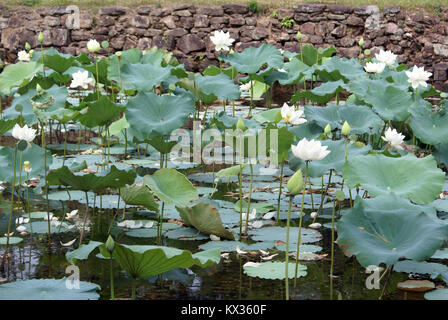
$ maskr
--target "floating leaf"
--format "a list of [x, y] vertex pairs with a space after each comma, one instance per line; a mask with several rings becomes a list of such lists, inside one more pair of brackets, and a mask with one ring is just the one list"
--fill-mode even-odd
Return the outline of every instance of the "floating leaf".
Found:
[[[267, 279], [278, 280], [285, 279], [285, 262], [261, 262], [257, 267], [248, 265], [243, 267], [244, 273], [251, 277], [257, 277], [263, 279]], [[295, 277], [295, 273], [296, 263], [288, 263], [288, 278], [291, 279]], [[298, 268], [297, 277], [305, 277], [307, 274], [307, 266], [300, 264], [298, 264]]]

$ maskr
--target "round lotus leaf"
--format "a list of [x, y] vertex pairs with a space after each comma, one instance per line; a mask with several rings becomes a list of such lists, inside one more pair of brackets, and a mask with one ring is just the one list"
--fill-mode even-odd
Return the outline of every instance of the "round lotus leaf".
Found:
[[444, 249], [437, 250], [431, 258], [432, 259], [448, 260], [448, 248], [444, 248]]
[[359, 156], [349, 159], [343, 169], [343, 175], [349, 187], [353, 188], [360, 185], [369, 192], [372, 196], [394, 193], [401, 197], [408, 198], [417, 203], [430, 203], [441, 193], [445, 180], [445, 175], [442, 170], [438, 169], [434, 157], [430, 156], [423, 158], [418, 158], [411, 154], [396, 158], [376, 154], [376, 155]]
[[427, 300], [448, 300], [448, 289], [438, 289], [436, 290], [435, 290], [425, 293], [424, 298]]
[[404, 291], [417, 292], [426, 292], [435, 289], [435, 284], [432, 282], [428, 280], [405, 280], [407, 281], [400, 282], [397, 284], [397, 288]]
[[425, 106], [419, 106], [411, 109], [411, 113], [410, 126], [414, 135], [421, 141], [425, 143], [438, 146], [440, 144], [448, 144], [448, 126], [446, 125], [448, 121], [448, 113], [443, 109], [440, 111], [434, 112], [429, 108]]
[[363, 199], [358, 196], [355, 201], [354, 207], [339, 220], [337, 224], [338, 236], [337, 243], [347, 254], [354, 255], [362, 266], [377, 265], [381, 264], [392, 265], [404, 258], [420, 261], [430, 258], [442, 245], [448, 238], [448, 225], [436, 220], [433, 212], [428, 214], [426, 208], [411, 203], [407, 200], [392, 194], [371, 199]]
[[158, 230], [155, 228], [142, 228], [140, 229], [134, 229], [125, 233], [126, 235], [130, 237], [143, 238], [155, 238], [159, 235], [157, 234]]
[[[61, 221], [62, 225], [55, 225], [53, 221], [50, 221], [50, 231], [52, 234], [55, 233], [59, 233], [74, 232], [78, 230], [75, 226], [66, 222], [62, 222]], [[32, 223], [32, 230], [33, 234], [47, 234], [48, 232], [48, 221], [35, 221], [33, 222]], [[28, 223], [22, 225], [26, 227], [26, 232], [31, 232], [30, 224]]]
[[416, 274], [426, 274], [430, 275], [431, 279], [435, 279], [441, 277], [444, 282], [448, 284], [448, 266], [440, 263], [436, 263], [428, 262], [424, 261], [420, 262], [409, 260], [398, 261], [394, 266], [394, 271], [399, 272], [411, 273]]
[[160, 96], [153, 93], [144, 92], [140, 92], [137, 96], [127, 103], [126, 118], [132, 128], [145, 137], [150, 134], [161, 135], [169, 135], [174, 130], [179, 128], [185, 124], [189, 116], [194, 110], [194, 102], [190, 97], [185, 95], [181, 96], [167, 95]]
[[201, 233], [197, 230], [193, 228], [183, 227], [164, 233], [164, 236], [170, 239], [181, 240], [198, 240], [196, 241], [210, 239], [209, 235]]
[[71, 288], [66, 285], [75, 285], [74, 281], [63, 278], [64, 279], [36, 279], [12, 282], [0, 285], [0, 300], [95, 300], [99, 299], [99, 295], [95, 292], [101, 288], [98, 285], [83, 281], [79, 281], [79, 288], [75, 287]]
[[196, 189], [188, 179], [181, 173], [174, 169], [168, 168], [157, 170], [153, 175], [146, 175], [144, 178], [144, 182], [159, 199], [165, 203], [181, 207], [185, 207], [189, 205], [190, 201], [198, 200], [198, 193]]
[[[286, 242], [286, 227], [273, 226], [275, 227], [266, 227], [259, 229], [254, 230], [249, 232], [251, 236], [252, 240], [259, 241], [281, 241]], [[301, 243], [312, 243], [320, 241], [322, 239], [322, 235], [318, 231], [311, 229], [306, 228], [302, 228], [301, 233]], [[291, 227], [290, 229], [289, 238], [290, 244], [297, 244], [299, 229], [298, 227]]]
[[[13, 236], [9, 237], [9, 244], [12, 245], [17, 244], [23, 241], [23, 239], [19, 237], [11, 237]], [[0, 245], [6, 245], [8, 240], [7, 241], [7, 237], [0, 237]]]
[[[262, 279], [266, 279], [279, 280], [285, 279], [285, 262], [263, 262], [258, 264], [258, 266], [244, 266], [243, 268], [245, 274], [251, 277], [257, 277]], [[292, 280], [295, 276], [296, 263], [288, 263], [288, 278]], [[297, 277], [305, 277], [307, 274], [307, 266], [300, 264], [298, 264], [298, 268]]]
[[240, 249], [246, 251], [254, 251], [270, 249], [274, 248], [275, 244], [273, 241], [256, 242], [252, 244], [248, 244], [244, 242], [236, 241], [210, 241], [206, 243], [199, 246], [199, 248], [203, 250], [207, 250], [216, 248], [220, 248], [222, 252], [236, 252], [236, 246], [239, 246]]

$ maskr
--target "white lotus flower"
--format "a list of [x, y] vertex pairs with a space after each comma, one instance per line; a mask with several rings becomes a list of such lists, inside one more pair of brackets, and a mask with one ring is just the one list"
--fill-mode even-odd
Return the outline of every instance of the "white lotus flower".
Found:
[[143, 227], [144, 228], [152, 228], [154, 224], [154, 222], [152, 221], [145, 223]]
[[309, 141], [304, 137], [296, 146], [292, 145], [291, 148], [294, 155], [304, 161], [308, 161], [321, 160], [325, 158], [331, 151], [327, 150], [328, 146], [321, 146], [321, 142], [313, 139]]
[[28, 53], [24, 50], [18, 52], [18, 60], [21, 61], [28, 62], [30, 61], [30, 57], [29, 53]]
[[317, 217], [317, 212], [311, 212], [310, 216], [312, 217], [310, 218], [314, 218], [313, 219]]
[[44, 220], [48, 221], [50, 219], [51, 220], [53, 216], [53, 213], [50, 212], [49, 214], [44, 216]]
[[263, 261], [267, 261], [271, 260], [276, 256], [279, 254], [272, 254], [272, 255], [264, 257], [261, 257], [261, 258]]
[[213, 36], [210, 36], [210, 39], [215, 46], [215, 51], [228, 51], [230, 50], [229, 46], [230, 47], [235, 40], [235, 39], [231, 38], [229, 32], [219, 31], [215, 31]]
[[317, 229], [321, 227], [322, 225], [319, 223], [313, 223], [309, 225], [309, 228]]
[[241, 91], [246, 92], [250, 91], [250, 89], [252, 85], [253, 81], [249, 81], [248, 83], [243, 84], [239, 86], [240, 90]]
[[293, 125], [299, 125], [304, 123], [308, 121], [302, 117], [304, 112], [301, 110], [296, 111], [294, 106], [290, 106], [287, 104], [285, 102], [281, 109], [281, 115], [283, 120], [287, 123], [289, 123]]
[[210, 239], [213, 241], [220, 241], [220, 237], [216, 236], [217, 235], [210, 234]]
[[89, 52], [93, 53], [98, 52], [101, 48], [100, 44], [97, 40], [93, 39], [90, 39], [87, 43], [87, 48]]
[[382, 62], [378, 63], [375, 63], [367, 62], [365, 67], [364, 68], [366, 72], [371, 73], [376, 73], [378, 74], [383, 72], [386, 66], [386, 64]]
[[70, 88], [76, 88], [80, 87], [84, 89], [87, 89], [90, 84], [93, 84], [93, 78], [89, 78], [88, 75], [88, 71], [79, 71], [77, 72], [72, 74], [72, 77], [73, 79], [70, 85]]
[[252, 228], [257, 229], [261, 228], [264, 225], [262, 221], [258, 220], [256, 221], [255, 221], [251, 224]]
[[403, 150], [403, 147], [400, 145], [403, 143], [405, 136], [402, 134], [397, 132], [397, 130], [395, 129], [388, 128], [385, 132], [385, 136], [382, 136], [382, 139], [390, 144], [391, 147], [396, 149], [399, 150]]
[[15, 139], [19, 140], [23, 140], [27, 142], [28, 143], [32, 142], [35, 139], [36, 135], [36, 130], [32, 128], [27, 126], [26, 124], [22, 127], [21, 127], [17, 124], [15, 124], [12, 131], [12, 135]]
[[275, 211], [269, 211], [271, 212], [267, 212], [262, 218], [262, 219], [267, 220], [269, 220], [273, 218], [276, 213]]
[[281, 68], [282, 69], [278, 69], [277, 71], [283, 73], [287, 73], [287, 71], [285, 69]]
[[71, 212], [67, 213], [66, 214], [66, 219], [70, 220], [71, 219], [72, 219], [77, 216], [78, 212], [78, 210], [72, 210]]
[[[9, 233], [9, 237], [13, 236], [14, 234], [14, 232], [10, 232], [12, 233]], [[3, 235], [6, 237], [8, 237], [8, 234], [6, 233]]]
[[414, 89], [416, 89], [420, 86], [424, 87], [428, 87], [426, 81], [428, 81], [432, 74], [432, 73], [424, 71], [424, 67], [418, 68], [420, 67], [414, 66], [412, 70], [413, 71], [407, 71], [405, 72], [408, 77], [408, 81]]
[[20, 233], [22, 233], [26, 231], [26, 227], [21, 225], [17, 227], [16, 230]]
[[396, 61], [397, 57], [395, 54], [388, 50], [388, 51], [381, 50], [380, 53], [375, 55], [376, 59], [380, 62], [385, 64], [390, 67], [394, 65]]

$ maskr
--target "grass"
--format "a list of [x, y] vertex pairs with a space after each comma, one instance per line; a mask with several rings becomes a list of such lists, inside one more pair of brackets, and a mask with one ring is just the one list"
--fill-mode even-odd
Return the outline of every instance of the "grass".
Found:
[[[189, 0], [185, 1], [167, 0], [4, 0], [6, 5], [21, 5], [44, 6], [69, 5], [77, 5], [82, 8], [86, 8], [96, 10], [100, 7], [105, 6], [121, 5], [131, 7], [142, 5], [146, 5], [165, 6], [182, 2], [193, 3], [197, 5], [219, 5], [231, 3], [243, 3], [247, 4], [254, 1], [246, 0]], [[353, 6], [364, 5], [376, 5], [381, 8], [388, 6], [397, 5], [410, 9], [415, 8], [424, 8], [433, 12], [439, 12], [441, 6], [448, 6], [447, 0], [323, 0], [319, 1], [313, 0], [279, 0], [275, 1], [269, 0], [257, 0], [258, 8], [262, 11], [277, 8], [284, 8], [293, 7], [300, 3], [309, 3], [318, 2], [326, 4], [337, 4]]]

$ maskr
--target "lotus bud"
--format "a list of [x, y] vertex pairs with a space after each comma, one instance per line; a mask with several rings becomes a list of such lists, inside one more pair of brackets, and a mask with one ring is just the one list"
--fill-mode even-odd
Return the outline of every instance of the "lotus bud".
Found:
[[34, 52], [34, 49], [31, 49], [29, 52], [30, 58], [31, 58]]
[[358, 42], [359, 46], [362, 48], [364, 45], [364, 41], [363, 37], [361, 37]]
[[38, 36], [38, 41], [41, 43], [43, 43], [44, 39], [44, 36], [42, 32], [40, 32]]
[[242, 118], [240, 117], [238, 120], [236, 127], [236, 128], [241, 130], [244, 131], [247, 129]]
[[36, 86], [36, 90], [39, 94], [42, 90], [42, 87], [38, 84]]
[[366, 56], [370, 56], [371, 52], [369, 49], [365, 49], [364, 51], [364, 55]]
[[296, 35], [296, 38], [299, 40], [297, 41], [301, 41], [302, 37], [302, 35], [300, 31], [298, 31]]
[[31, 172], [32, 168], [32, 167], [29, 161], [24, 161], [23, 166], [23, 170], [28, 173]]
[[110, 253], [113, 252], [115, 244], [115, 243], [112, 237], [111, 238], [110, 234], [105, 244], [106, 248]]
[[324, 127], [324, 132], [327, 136], [328, 135], [331, 133], [331, 128], [330, 124], [327, 124], [325, 128]]
[[317, 212], [311, 212], [310, 217], [311, 215], [311, 218], [315, 219], [317, 216]]
[[120, 61], [121, 59], [121, 54], [122, 56], [121, 52], [116, 52], [115, 55], [116, 55], [118, 60]]
[[294, 196], [298, 194], [303, 190], [304, 184], [303, 177], [301, 169], [299, 169], [289, 180], [287, 184], [287, 188], [290, 193], [290, 194]]
[[30, 51], [31, 49], [31, 47], [29, 43], [27, 42], [26, 41], [25, 47], [26, 51]]
[[341, 135], [348, 136], [350, 134], [351, 128], [349, 124], [345, 121], [342, 127], [341, 133], [343, 134]]

